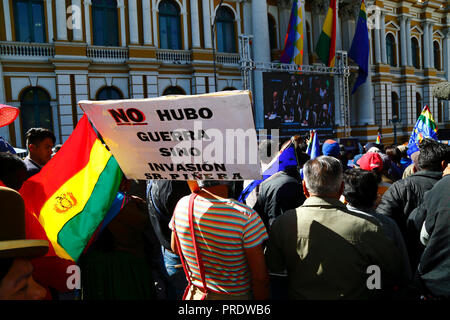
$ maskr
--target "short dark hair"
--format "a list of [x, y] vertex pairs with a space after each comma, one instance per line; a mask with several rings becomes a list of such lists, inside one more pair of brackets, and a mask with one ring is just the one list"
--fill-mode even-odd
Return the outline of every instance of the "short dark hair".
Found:
[[26, 173], [26, 165], [23, 160], [16, 155], [6, 152], [0, 152], [0, 180], [8, 187], [17, 190], [21, 187], [19, 185], [24, 181], [18, 181], [17, 175], [18, 171], [22, 170]]
[[378, 185], [378, 181], [377, 176], [374, 172], [370, 171], [363, 170], [358, 168], [355, 168], [344, 171], [344, 180], [345, 186], [343, 194], [347, 202], [351, 205], [358, 208], [371, 208], [374, 204], [377, 198]]
[[402, 154], [398, 147], [394, 145], [392, 145], [385, 148], [385, 152], [394, 163], [400, 163], [402, 156]]
[[424, 138], [419, 145], [419, 152], [418, 165], [420, 170], [438, 171], [442, 171], [442, 167], [441, 164], [443, 160], [449, 162], [450, 158], [450, 146], [440, 143], [433, 139], [428, 138]]
[[53, 132], [48, 129], [44, 128], [32, 128], [27, 131], [27, 132], [25, 136], [27, 149], [30, 144], [32, 144], [37, 145], [47, 138], [50, 138], [53, 142], [54, 145], [56, 141], [56, 138]]

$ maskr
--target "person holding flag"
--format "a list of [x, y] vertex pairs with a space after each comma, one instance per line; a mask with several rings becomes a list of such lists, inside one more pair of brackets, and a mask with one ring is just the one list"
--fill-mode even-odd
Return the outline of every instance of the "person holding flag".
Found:
[[303, 4], [302, 0], [294, 0], [293, 3], [290, 19], [285, 39], [284, 49], [281, 54], [280, 59], [281, 63], [294, 63], [298, 65], [303, 65], [303, 45], [304, 41], [303, 28], [303, 17], [302, 10]]
[[366, 8], [363, 0], [362, 0], [357, 22], [356, 30], [354, 36], [348, 56], [358, 65], [358, 76], [355, 83], [351, 94], [354, 94], [358, 88], [360, 86], [365, 82], [368, 76], [369, 66], [369, 39], [367, 23], [367, 17]]

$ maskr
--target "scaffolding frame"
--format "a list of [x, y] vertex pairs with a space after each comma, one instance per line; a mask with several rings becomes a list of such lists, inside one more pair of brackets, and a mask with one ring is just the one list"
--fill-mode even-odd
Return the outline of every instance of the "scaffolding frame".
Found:
[[350, 118], [350, 103], [349, 84], [350, 70], [353, 68], [348, 65], [348, 56], [346, 51], [336, 51], [335, 67], [328, 67], [322, 64], [306, 65], [287, 64], [274, 62], [259, 62], [252, 59], [251, 45], [253, 37], [252, 35], [239, 35], [240, 66], [243, 82], [243, 86], [244, 90], [250, 90], [253, 94], [253, 86], [252, 71], [256, 70], [266, 72], [299, 72], [307, 74], [328, 74], [338, 77], [339, 104], [340, 118], [343, 129], [343, 133], [345, 137], [349, 137], [351, 133]]

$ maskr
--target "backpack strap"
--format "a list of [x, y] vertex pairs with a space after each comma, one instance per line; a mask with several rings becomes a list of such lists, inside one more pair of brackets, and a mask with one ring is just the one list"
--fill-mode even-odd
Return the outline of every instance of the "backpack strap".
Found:
[[[196, 193], [192, 193], [189, 199], [188, 212], [189, 227], [197, 263], [199, 267], [200, 275], [202, 282], [204, 291], [201, 300], [204, 300], [207, 294], [208, 290], [206, 283], [205, 276], [204, 266], [200, 255], [195, 236], [195, 232], [193, 222], [193, 211], [194, 201], [197, 195]], [[192, 284], [190, 275], [193, 272], [189, 272], [188, 265], [182, 252], [180, 243], [175, 227], [175, 238], [183, 268], [188, 282], [188, 286], [186, 288], [183, 297], [184, 301]]]

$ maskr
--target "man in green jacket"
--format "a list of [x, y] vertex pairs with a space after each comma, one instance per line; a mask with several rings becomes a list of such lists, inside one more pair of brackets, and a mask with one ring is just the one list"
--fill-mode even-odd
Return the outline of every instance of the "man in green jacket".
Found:
[[379, 223], [374, 219], [349, 211], [339, 199], [344, 189], [342, 166], [339, 160], [328, 156], [321, 156], [307, 162], [304, 167], [303, 191], [307, 198], [303, 205], [294, 210], [287, 211], [275, 220], [270, 231], [266, 258], [268, 267], [271, 272], [280, 272], [287, 270], [289, 286], [288, 293], [290, 299], [367, 299], [391, 292], [394, 286], [404, 285], [401, 281], [402, 266], [398, 249], [385, 235]]

